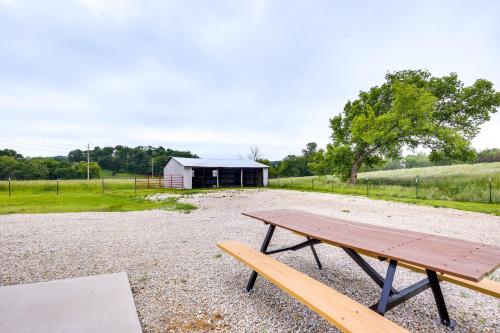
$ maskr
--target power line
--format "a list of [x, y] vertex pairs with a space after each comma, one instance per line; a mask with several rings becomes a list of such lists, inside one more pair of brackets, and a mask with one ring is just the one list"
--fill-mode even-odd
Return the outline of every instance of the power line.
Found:
[[89, 154], [90, 148], [89, 144], [87, 144], [87, 179], [90, 180], [90, 156]]

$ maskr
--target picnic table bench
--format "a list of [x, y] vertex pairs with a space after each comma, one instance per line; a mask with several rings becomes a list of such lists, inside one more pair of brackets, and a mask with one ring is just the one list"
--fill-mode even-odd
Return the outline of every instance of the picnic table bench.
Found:
[[[253, 269], [246, 289], [249, 291], [253, 289], [258, 274], [260, 274], [328, 320], [332, 324], [347, 332], [364, 332], [368, 328], [372, 331], [391, 332], [403, 329], [384, 318], [385, 312], [430, 288], [433, 294], [442, 324], [454, 328], [455, 321], [450, 319], [440, 284], [441, 279], [499, 298], [500, 294], [500, 283], [483, 278], [497, 269], [500, 265], [500, 247], [434, 235], [349, 221], [293, 210], [273, 210], [243, 214], [268, 224], [269, 227], [259, 252], [235, 241], [219, 243], [219, 247]], [[322, 266], [314, 246], [323, 243], [342, 248], [353, 260], [381, 289], [379, 301], [368, 308], [313, 279], [267, 256], [275, 253], [310, 248], [320, 270]], [[289, 247], [273, 250], [267, 250], [276, 227], [288, 230], [306, 238], [304, 242]], [[425, 273], [427, 277], [399, 291], [393, 287], [394, 276], [398, 266]], [[381, 276], [360, 254], [388, 262], [388, 266], [385, 277]]]

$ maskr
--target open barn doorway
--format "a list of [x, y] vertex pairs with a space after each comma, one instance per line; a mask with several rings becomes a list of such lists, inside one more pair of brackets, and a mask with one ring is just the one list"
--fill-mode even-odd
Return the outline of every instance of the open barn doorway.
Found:
[[258, 187], [263, 186], [263, 174], [262, 169], [250, 168], [193, 168], [192, 183], [193, 188], [203, 188], [226, 187]]

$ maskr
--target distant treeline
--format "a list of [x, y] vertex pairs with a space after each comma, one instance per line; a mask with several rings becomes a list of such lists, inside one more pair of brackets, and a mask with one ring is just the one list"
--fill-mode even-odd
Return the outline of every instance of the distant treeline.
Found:
[[[161, 174], [167, 160], [170, 156], [185, 157], [199, 157], [189, 151], [179, 151], [161, 147], [141, 146], [133, 148], [119, 145], [114, 147], [96, 147], [89, 151], [90, 163], [90, 178], [99, 178], [102, 174], [102, 169], [111, 170], [112, 174], [127, 173], [142, 175], [150, 175], [153, 165], [155, 175]], [[82, 179], [87, 177], [87, 152], [79, 149], [70, 151], [67, 156], [45, 157], [25, 157], [11, 149], [0, 149], [0, 180], [9, 178], [21, 180], [28, 179]], [[317, 143], [311, 142], [306, 145], [300, 155], [289, 155], [280, 161], [271, 161], [264, 159], [258, 159], [263, 163], [270, 166], [270, 177], [295, 177], [331, 174], [332, 169], [326, 151], [318, 148]], [[397, 159], [384, 161], [379, 165], [370, 168], [364, 167], [359, 171], [372, 171], [457, 164], [464, 163], [452, 160], [441, 160], [437, 162], [431, 162], [428, 155], [423, 153], [413, 154]], [[500, 162], [500, 149], [494, 148], [477, 152], [473, 163]]]
[[[25, 157], [11, 149], [2, 149], [0, 153], [0, 179], [10, 178], [19, 180], [42, 179], [82, 179], [87, 177], [87, 152], [78, 149], [69, 152], [68, 156], [44, 157]], [[151, 168], [153, 164], [155, 176], [160, 174], [169, 156], [188, 157], [198, 157], [188, 151], [178, 151], [161, 147], [141, 146], [133, 148], [119, 145], [115, 147], [96, 147], [89, 152], [90, 161], [90, 178], [100, 178], [102, 169], [109, 169], [114, 174], [121, 172], [131, 173], [144, 175], [151, 174]]]
[[[151, 174], [152, 165], [154, 168], [154, 175], [161, 174], [167, 160], [170, 156], [183, 157], [199, 157], [189, 151], [172, 150], [168, 148], [147, 146], [139, 146], [134, 148], [125, 146], [118, 145], [114, 147], [96, 147], [89, 152], [90, 160], [96, 162], [101, 168], [110, 170], [115, 174], [119, 172], [123, 172], [144, 175]], [[78, 149], [69, 152], [68, 159], [71, 162], [87, 161], [87, 152]]]
[[[270, 162], [265, 159], [260, 161], [270, 166], [270, 176], [275, 177], [279, 176], [284, 177], [296, 177], [331, 174], [331, 166], [327, 154], [324, 149], [319, 149], [316, 143], [312, 142], [307, 144], [305, 149], [303, 149], [300, 155], [288, 155], [282, 161]], [[442, 159], [439, 161], [431, 162], [428, 154], [421, 153], [404, 156], [400, 159], [393, 159], [384, 161], [378, 165], [370, 168], [364, 167], [360, 170], [362, 172], [383, 170], [424, 167], [446, 165], [461, 164], [464, 162], [448, 159]], [[492, 149], [487, 149], [477, 152], [475, 158], [471, 163], [479, 163], [500, 162], [500, 148], [494, 148]]]
[[[54, 157], [37, 157], [33, 158], [25, 157], [13, 150], [9, 149], [4, 149], [0, 151], [0, 179], [6, 179], [10, 178], [18, 180], [41, 179], [78, 179], [87, 177], [87, 162], [70, 162], [67, 157], [62, 156]], [[93, 162], [90, 165], [90, 176], [94, 178], [100, 176], [100, 169], [97, 163]]]

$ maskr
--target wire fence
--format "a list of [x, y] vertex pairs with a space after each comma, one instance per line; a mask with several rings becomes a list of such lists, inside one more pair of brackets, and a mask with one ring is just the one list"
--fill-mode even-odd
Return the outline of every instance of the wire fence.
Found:
[[500, 174], [491, 176], [473, 176], [435, 177], [395, 179], [359, 179], [355, 185], [341, 181], [337, 178], [332, 176], [288, 177], [278, 177], [269, 180], [269, 187], [277, 188], [319, 191], [336, 193], [384, 197], [407, 198], [427, 200], [440, 200], [487, 203], [500, 203]]
[[57, 196], [67, 193], [98, 192], [105, 193], [123, 191], [132, 191], [136, 193], [140, 190], [146, 190], [153, 189], [157, 190], [170, 189], [183, 189], [183, 175], [173, 175], [166, 178], [160, 177], [136, 177], [104, 178], [87, 180], [79, 179], [30, 180], [13, 180], [15, 179], [0, 180], [0, 196], [11, 196], [33, 194], [53, 194]]
[[[269, 187], [276, 188], [303, 190], [384, 197], [407, 198], [427, 200], [442, 200], [487, 203], [496, 204], [500, 203], [500, 174], [489, 176], [421, 177], [401, 179], [359, 179], [355, 185], [344, 182], [332, 176], [294, 177], [277, 177], [269, 180]], [[0, 196], [11, 196], [27, 194], [44, 194], [51, 193], [57, 196], [67, 193], [84, 192], [97, 192], [106, 193], [124, 191], [159, 190], [170, 189], [183, 189], [182, 175], [167, 178], [157, 177], [132, 177], [116, 178], [112, 177], [87, 180], [78, 179], [74, 180], [0, 180]]]

